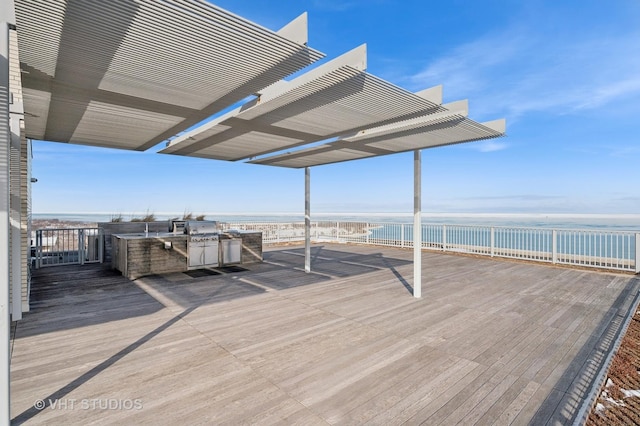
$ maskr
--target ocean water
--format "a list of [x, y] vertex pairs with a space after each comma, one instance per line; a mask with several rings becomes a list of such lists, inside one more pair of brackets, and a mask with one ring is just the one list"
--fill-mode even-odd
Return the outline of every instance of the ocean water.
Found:
[[[510, 214], [498, 213], [494, 214], [422, 213], [422, 223], [430, 224], [473, 225], [538, 228], [633, 231], [640, 231], [640, 214], [636, 215], [629, 214], [621, 215], [593, 214]], [[409, 224], [413, 222], [413, 214], [357, 213], [312, 213], [311, 221], [325, 221], [364, 222], [385, 224], [392, 223], [402, 223]], [[304, 216], [300, 214], [241, 214], [211, 213], [206, 215], [205, 219], [229, 222], [245, 221], [260, 222], [298, 222], [304, 220]], [[58, 219], [62, 221], [101, 222], [107, 222], [114, 218], [114, 214], [94, 213], [32, 213], [32, 219]], [[182, 213], [155, 214], [156, 220], [166, 220], [177, 217], [181, 217]], [[122, 215], [123, 220], [127, 221], [134, 217], [141, 217], [145, 214], [135, 214], [133, 215]]]

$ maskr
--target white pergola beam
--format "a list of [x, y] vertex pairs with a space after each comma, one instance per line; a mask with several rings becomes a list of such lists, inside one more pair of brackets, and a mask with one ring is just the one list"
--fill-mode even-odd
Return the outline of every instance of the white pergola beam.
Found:
[[302, 45], [306, 45], [308, 42], [308, 17], [307, 12], [305, 12], [287, 24], [275, 33], [289, 40]]
[[506, 120], [504, 119], [498, 119], [496, 120], [478, 123], [488, 128], [504, 134], [506, 131]]
[[297, 88], [299, 88], [330, 73], [345, 67], [349, 67], [359, 71], [365, 71], [367, 66], [367, 47], [365, 43], [355, 48], [289, 81], [283, 80], [262, 90], [259, 102], [261, 104], [277, 98]]
[[431, 87], [415, 93], [417, 95], [427, 100], [436, 104], [442, 104], [443, 96], [443, 88], [442, 84], [437, 86]]

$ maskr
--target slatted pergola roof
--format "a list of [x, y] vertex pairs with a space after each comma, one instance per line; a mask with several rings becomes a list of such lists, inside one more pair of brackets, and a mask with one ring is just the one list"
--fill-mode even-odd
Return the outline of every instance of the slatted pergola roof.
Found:
[[18, 30], [27, 138], [136, 150], [147, 149], [320, 59], [324, 55], [307, 47], [306, 13], [276, 33], [201, 0], [146, 0], [132, 1], [74, 0], [15, 0], [16, 24]]
[[341, 138], [334, 142], [293, 152], [263, 158], [249, 162], [256, 164], [269, 165], [292, 168], [302, 168], [416, 150], [460, 143], [489, 139], [503, 136], [505, 131], [505, 120], [478, 123], [467, 118], [468, 110], [466, 100], [442, 106], [447, 111], [398, 122], [359, 132], [354, 136]]
[[415, 94], [364, 71], [366, 67], [366, 46], [363, 45], [289, 82], [283, 81], [263, 90], [258, 98], [229, 113], [186, 133], [171, 141], [162, 153], [235, 161], [312, 143], [374, 126], [442, 111], [441, 107], [442, 93], [440, 86]]

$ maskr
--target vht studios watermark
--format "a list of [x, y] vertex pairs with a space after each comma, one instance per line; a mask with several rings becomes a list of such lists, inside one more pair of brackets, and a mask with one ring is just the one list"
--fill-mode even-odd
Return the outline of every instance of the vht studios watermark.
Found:
[[65, 399], [48, 399], [44, 400], [40, 399], [36, 400], [33, 405], [37, 410], [42, 410], [48, 407], [53, 410], [139, 410], [143, 409], [143, 401], [140, 399], [78, 399], [63, 398]]

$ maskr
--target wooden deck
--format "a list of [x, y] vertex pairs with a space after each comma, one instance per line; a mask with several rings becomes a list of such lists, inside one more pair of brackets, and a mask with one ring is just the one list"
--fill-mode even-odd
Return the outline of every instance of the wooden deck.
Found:
[[[265, 252], [265, 263], [249, 266], [249, 270], [216, 275], [175, 273], [130, 281], [100, 265], [44, 268], [33, 274], [33, 311], [15, 326], [11, 369], [12, 415], [15, 423], [38, 424], [364, 424], [566, 424], [572, 421], [639, 288], [639, 277], [433, 253], [423, 253], [423, 299], [411, 297], [412, 268], [410, 251], [373, 247], [325, 244], [313, 247], [312, 274], [303, 273], [303, 250], [299, 247], [278, 248]], [[33, 407], [37, 399], [45, 402], [44, 410]]]

